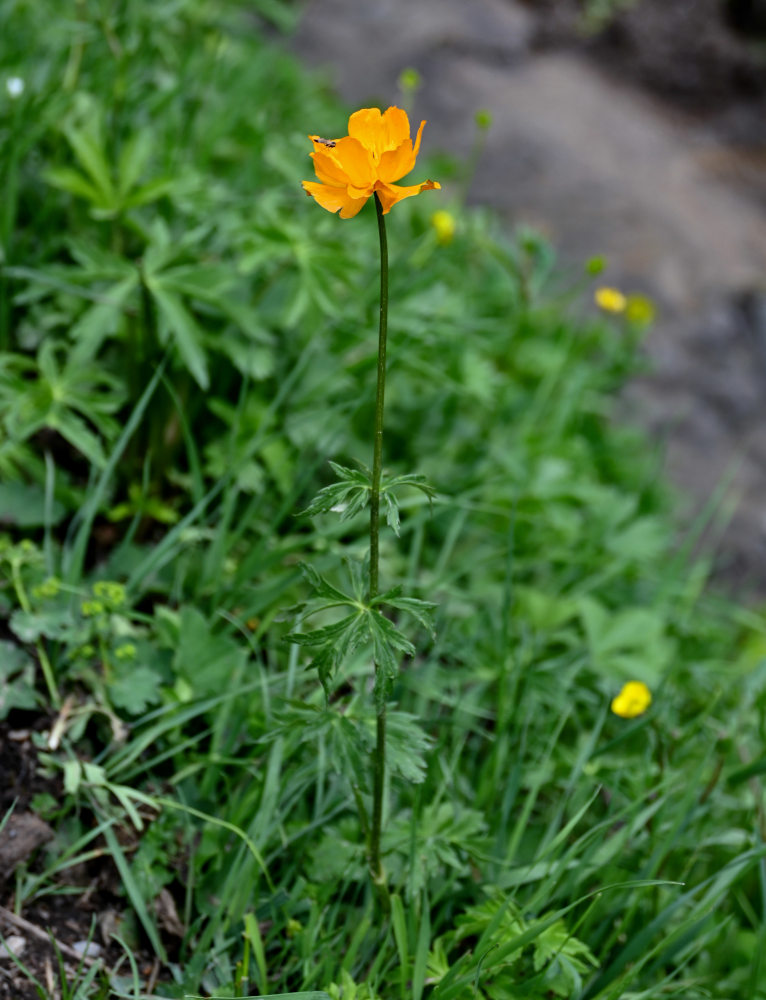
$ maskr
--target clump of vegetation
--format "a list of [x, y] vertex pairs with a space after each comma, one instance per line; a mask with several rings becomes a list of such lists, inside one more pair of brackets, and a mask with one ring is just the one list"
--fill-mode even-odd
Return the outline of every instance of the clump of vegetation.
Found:
[[[389, 215], [391, 271], [384, 483], [422, 473], [430, 489], [407, 480], [379, 541], [387, 588], [404, 587], [415, 608], [435, 605], [434, 636], [389, 593], [388, 612], [402, 654], [385, 695], [387, 763], [380, 844], [389, 912], [370, 883], [363, 816], [370, 813], [377, 707], [369, 690], [371, 643], [361, 640], [327, 672], [294, 637], [319, 628], [332, 640], [337, 613], [305, 602], [340, 592], [364, 604], [365, 509], [354, 500], [355, 471], [370, 463], [379, 311], [379, 245], [370, 202], [353, 225], [320, 213], [303, 195], [309, 131], [344, 135], [348, 112], [274, 42], [273, 25], [289, 27], [290, 6], [187, 0], [81, 2], [72, 17], [51, 0], [0, 0], [0, 328], [1, 607], [8, 626], [0, 643], [0, 721], [36, 729], [39, 769], [50, 789], [30, 803], [57, 831], [56, 838], [15, 872], [11, 906], [21, 913], [40, 896], [72, 893], [84, 865], [108, 865], [119, 877], [124, 948], [160, 959], [152, 996], [284, 994], [366, 1000], [488, 998], [758, 997], [763, 991], [764, 818], [761, 786], [766, 679], [762, 615], [730, 607], [705, 591], [705, 566], [689, 565], [652, 452], [640, 434], [612, 422], [613, 395], [632, 371], [646, 309], [604, 317], [579, 311], [546, 243], [528, 231], [506, 236], [487, 214], [415, 197]], [[118, 972], [80, 979], [77, 996], [142, 995], [144, 968], [127, 960]]]

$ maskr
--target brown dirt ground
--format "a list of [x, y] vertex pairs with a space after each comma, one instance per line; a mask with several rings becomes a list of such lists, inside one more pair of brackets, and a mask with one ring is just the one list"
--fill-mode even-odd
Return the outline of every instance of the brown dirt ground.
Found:
[[[40, 871], [43, 863], [43, 849], [55, 832], [31, 810], [36, 795], [47, 795], [60, 802], [64, 794], [59, 782], [41, 775], [33, 736], [51, 725], [47, 717], [15, 712], [0, 727], [0, 921], [0, 944], [11, 937], [24, 940], [19, 958], [28, 971], [24, 972], [8, 955], [0, 955], [0, 1000], [40, 1000], [31, 976], [39, 982], [49, 997], [59, 997], [60, 961], [69, 984], [82, 980], [92, 962], [79, 959], [73, 945], [91, 940], [100, 948], [99, 962], [104, 969], [126, 971], [124, 950], [110, 938], [110, 932], [121, 924], [125, 907], [117, 874], [106, 852], [102, 857], [67, 870], [58, 881], [50, 883], [51, 891], [16, 910], [16, 870]], [[149, 992], [160, 971], [150, 955], [137, 954], [143, 987]]]

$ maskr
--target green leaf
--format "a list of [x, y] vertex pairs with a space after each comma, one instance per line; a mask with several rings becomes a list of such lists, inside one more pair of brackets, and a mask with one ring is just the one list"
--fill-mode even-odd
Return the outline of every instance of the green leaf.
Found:
[[301, 515], [312, 516], [333, 511], [340, 514], [341, 520], [346, 520], [356, 515], [367, 505], [369, 498], [369, 492], [365, 487], [351, 486], [345, 483], [333, 483], [321, 489], [304, 510], [300, 511]]
[[308, 506], [301, 514], [309, 516], [334, 511], [340, 514], [342, 521], [353, 517], [368, 505], [371, 488], [371, 473], [363, 466], [358, 469], [351, 469], [330, 461], [331, 466], [339, 477], [338, 481], [321, 489]]
[[35, 690], [35, 669], [31, 658], [20, 648], [7, 640], [0, 640], [0, 720], [4, 720], [13, 709], [33, 710], [38, 704]]
[[174, 339], [180, 355], [192, 375], [201, 388], [205, 390], [209, 389], [209, 379], [206, 353], [202, 344], [203, 334], [191, 313], [187, 310], [178, 296], [164, 289], [157, 278], [147, 279], [147, 285], [170, 332]]
[[570, 993], [575, 985], [571, 978], [572, 972], [585, 973], [599, 966], [597, 961], [587, 946], [572, 935], [563, 919], [545, 927], [534, 943], [534, 967], [537, 972], [550, 963], [556, 965], [558, 958], [563, 957], [569, 960], [567, 964], [558, 963], [558, 968], [551, 969], [546, 977], [546, 984], [558, 992], [562, 990]]
[[[325, 991], [305, 991], [303, 992], [274, 994], [262, 995], [250, 995], [241, 999], [243, 1000], [331, 1000], [331, 997]], [[229, 998], [210, 995], [209, 1000], [229, 1000]], [[202, 996], [196, 995], [188, 995], [196, 1000], [203, 1000]]]
[[341, 481], [345, 481], [363, 486], [371, 487], [372, 479], [372, 474], [368, 467], [360, 463], [357, 468], [346, 467], [332, 461], [328, 462]]
[[402, 632], [398, 630], [394, 624], [379, 611], [373, 609], [368, 612], [371, 631], [378, 631], [384, 641], [392, 648], [409, 655], [414, 655], [415, 648]]
[[357, 612], [334, 623], [308, 632], [290, 633], [286, 636], [286, 640], [292, 643], [303, 646], [317, 646], [336, 641], [346, 631], [350, 629], [361, 618], [361, 613]]
[[206, 618], [195, 607], [187, 606], [182, 608], [180, 615], [180, 638], [174, 661], [174, 668], [193, 690], [195, 696], [202, 697], [217, 692], [243, 670], [247, 659], [247, 651], [231, 637], [215, 632]]
[[118, 282], [128, 277], [136, 275], [137, 271], [134, 263], [120, 255], [82, 238], [71, 236], [66, 239], [67, 248], [74, 259], [80, 266], [89, 281], [101, 281]]
[[249, 342], [271, 347], [275, 344], [275, 337], [262, 323], [256, 310], [245, 304], [226, 295], [219, 303], [221, 310], [235, 323], [238, 328], [246, 337]]
[[[42, 487], [18, 482], [0, 482], [0, 524], [15, 525], [22, 527], [36, 527], [46, 523], [45, 506], [45, 492]], [[66, 512], [64, 505], [53, 499], [51, 511], [51, 525], [59, 524]]]
[[403, 611], [415, 618], [423, 627], [427, 629], [431, 636], [435, 638], [435, 633], [432, 619], [437, 606], [433, 603], [414, 598], [398, 596], [395, 591], [391, 591], [386, 594], [382, 595], [372, 601], [373, 606], [383, 604]]
[[129, 196], [125, 198], [123, 207], [126, 209], [139, 207], [143, 205], [152, 203], [167, 194], [173, 187], [175, 182], [173, 178], [161, 177], [148, 182], [135, 189]]
[[75, 622], [72, 612], [67, 608], [52, 608], [44, 611], [30, 612], [18, 609], [12, 613], [9, 623], [11, 630], [21, 642], [33, 643], [42, 637], [55, 640], [71, 638]]
[[273, 374], [277, 362], [272, 348], [261, 344], [254, 344], [236, 331], [229, 330], [223, 332], [219, 337], [217, 346], [228, 357], [241, 373], [257, 381], [267, 378]]
[[133, 715], [141, 715], [149, 705], [160, 703], [162, 699], [161, 690], [162, 678], [148, 666], [140, 665], [126, 668], [124, 673], [108, 683], [107, 688], [109, 699], [116, 708], [123, 709]]
[[386, 509], [386, 518], [388, 526], [393, 530], [398, 537], [400, 534], [400, 520], [398, 502], [391, 492], [382, 493], [382, 495]]
[[42, 175], [44, 181], [53, 187], [86, 200], [95, 205], [101, 203], [102, 199], [101, 193], [83, 174], [71, 167], [53, 167], [44, 171]]
[[75, 346], [71, 353], [70, 358], [80, 361], [91, 361], [96, 355], [105, 339], [116, 332], [119, 321], [122, 316], [124, 306], [138, 285], [138, 272], [128, 275], [109, 289], [104, 295], [102, 300], [87, 309], [70, 329], [70, 336], [75, 342]]
[[418, 718], [410, 713], [389, 710], [386, 724], [387, 742], [386, 748], [387, 765], [392, 773], [400, 776], [406, 781], [417, 785], [425, 780], [427, 768], [425, 756], [433, 744], [432, 740], [421, 727]]
[[124, 143], [121, 150], [118, 163], [119, 193], [123, 199], [134, 186], [144, 171], [148, 162], [152, 146], [152, 134], [145, 129], [133, 133]]
[[370, 746], [366, 729], [362, 728], [362, 723], [348, 713], [340, 713], [333, 707], [321, 707], [303, 702], [291, 701], [279, 717], [277, 729], [267, 736], [270, 741], [283, 732], [295, 733], [300, 742], [315, 745], [319, 739], [323, 739], [327, 746], [329, 763], [338, 772], [357, 785], [364, 782]]
[[395, 477], [390, 480], [383, 479], [381, 486], [381, 492], [388, 492], [400, 486], [411, 486], [421, 491], [429, 500], [433, 500], [437, 495], [436, 490], [428, 484], [424, 476], [417, 474], [406, 474]]
[[234, 275], [231, 266], [195, 264], [196, 265], [181, 265], [163, 270], [155, 279], [160, 281], [164, 289], [186, 297], [193, 298], [216, 305], [223, 301], [234, 283]]
[[610, 678], [639, 679], [651, 685], [658, 683], [672, 656], [674, 645], [666, 634], [666, 622], [659, 609], [640, 607], [628, 607], [617, 610], [610, 610], [593, 597], [587, 596], [580, 599], [580, 614], [591, 652], [594, 667]]
[[91, 178], [99, 192], [101, 204], [105, 207], [115, 207], [115, 193], [112, 181], [110, 169], [105, 152], [95, 135], [74, 128], [70, 128], [65, 131], [66, 137], [75, 154], [81, 166]]
[[309, 564], [305, 563], [301, 563], [300, 568], [307, 580], [314, 589], [318, 597], [325, 598], [332, 601], [336, 601], [340, 604], [345, 605], [355, 606], [355, 600], [336, 588], [327, 581]]
[[319, 651], [313, 658], [309, 668], [317, 670], [318, 677], [324, 693], [326, 701], [329, 703], [332, 692], [331, 681], [338, 664], [338, 659], [336, 647], [329, 643], [323, 647]]
[[106, 459], [101, 442], [96, 434], [92, 431], [81, 417], [71, 411], [60, 407], [50, 413], [46, 422], [49, 427], [57, 431], [65, 438], [95, 466], [99, 469], [103, 469], [106, 464]]
[[376, 609], [371, 609], [367, 615], [370, 633], [373, 641], [373, 653], [376, 666], [375, 683], [375, 694], [376, 704], [379, 710], [383, 707], [390, 693], [392, 685], [398, 674], [400, 656], [396, 655], [401, 652], [413, 655], [416, 649], [395, 626]]

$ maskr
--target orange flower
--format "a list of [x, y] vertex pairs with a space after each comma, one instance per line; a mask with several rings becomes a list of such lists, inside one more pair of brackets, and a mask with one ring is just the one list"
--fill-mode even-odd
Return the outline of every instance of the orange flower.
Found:
[[326, 140], [314, 135], [309, 137], [314, 145], [313, 159], [316, 174], [321, 183], [302, 181], [304, 190], [329, 212], [338, 212], [344, 220], [355, 216], [374, 192], [378, 194], [384, 215], [398, 202], [428, 189], [440, 189], [439, 183], [428, 180], [420, 184], [401, 186], [393, 183], [411, 171], [415, 165], [425, 121], [421, 122], [414, 145], [410, 136], [410, 125], [406, 112], [396, 107], [390, 107], [383, 113], [377, 108], [362, 109], [349, 116], [348, 136], [335, 140]]

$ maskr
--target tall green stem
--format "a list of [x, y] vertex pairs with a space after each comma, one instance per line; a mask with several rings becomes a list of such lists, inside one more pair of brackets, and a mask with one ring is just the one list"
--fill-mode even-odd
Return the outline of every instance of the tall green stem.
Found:
[[[370, 533], [369, 600], [378, 595], [379, 550], [379, 519], [386, 361], [388, 298], [388, 255], [385, 222], [382, 206], [376, 193], [374, 197], [377, 215], [380, 247], [380, 295], [379, 330], [372, 480], [370, 503]], [[373, 761], [373, 801], [369, 857], [370, 869], [373, 880], [385, 898], [385, 877], [382, 866], [380, 849], [383, 797], [385, 776], [386, 726], [386, 707], [383, 703], [377, 710], [377, 735]], [[375, 671], [380, 670], [379, 665], [375, 662]]]

